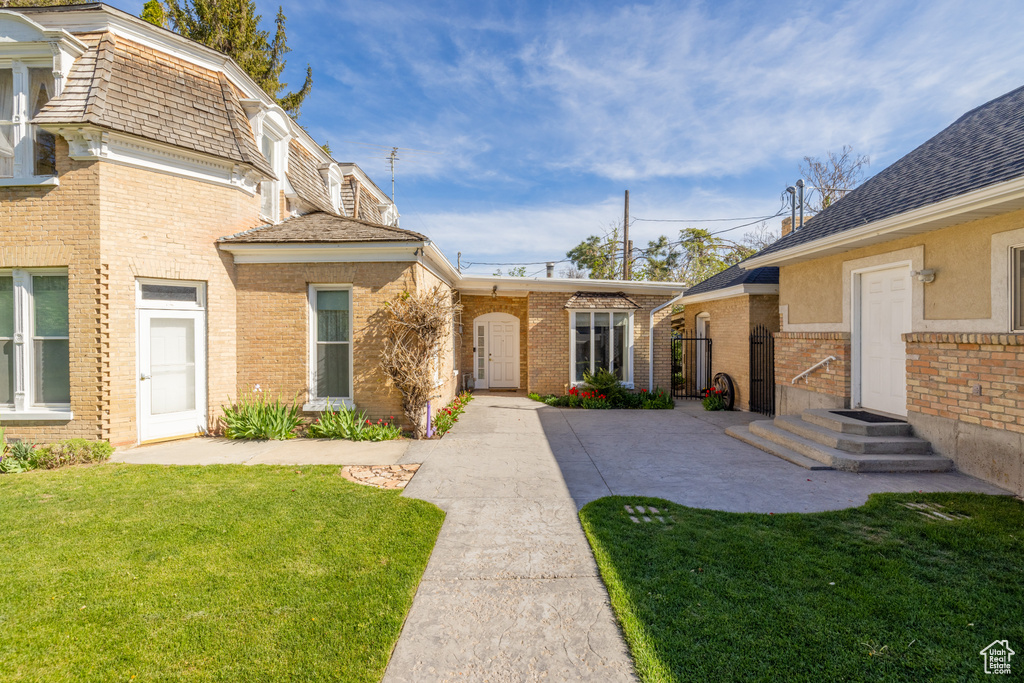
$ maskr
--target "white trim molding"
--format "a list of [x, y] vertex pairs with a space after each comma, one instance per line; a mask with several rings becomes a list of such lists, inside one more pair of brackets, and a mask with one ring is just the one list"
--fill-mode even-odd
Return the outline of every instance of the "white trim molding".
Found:
[[731, 298], [746, 295], [777, 295], [779, 291], [779, 284], [752, 283], [750, 284], [742, 284], [692, 295], [685, 295], [679, 300], [683, 305], [687, 305], [709, 301]]
[[814, 259], [859, 247], [927, 232], [1024, 208], [1024, 176], [1012, 180], [996, 184], [894, 216], [765, 255], [753, 257], [744, 263], [747, 268], [786, 265]]

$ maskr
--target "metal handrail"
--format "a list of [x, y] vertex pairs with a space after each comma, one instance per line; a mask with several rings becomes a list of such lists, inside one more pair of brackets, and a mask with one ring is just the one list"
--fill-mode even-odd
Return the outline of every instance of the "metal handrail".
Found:
[[[827, 370], [828, 366], [831, 361], [838, 361], [839, 359], [833, 355], [831, 355], [820, 361], [801, 373], [794, 377], [790, 384], [794, 384], [801, 378], [805, 378], [816, 369], [825, 364]], [[806, 378], [805, 383], [808, 381]]]

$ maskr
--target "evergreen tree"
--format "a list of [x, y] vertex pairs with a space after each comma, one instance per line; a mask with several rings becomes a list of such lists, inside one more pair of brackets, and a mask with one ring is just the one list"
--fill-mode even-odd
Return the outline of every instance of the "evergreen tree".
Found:
[[[257, 14], [254, 0], [159, 0], [166, 15], [165, 22], [178, 33], [232, 57], [254, 80], [266, 92], [290, 115], [297, 119], [302, 103], [312, 88], [312, 69], [307, 65], [305, 83], [299, 90], [282, 94], [287, 87], [280, 79], [286, 63], [285, 56], [290, 50], [287, 46], [285, 23], [286, 18], [280, 6], [275, 20], [276, 30], [272, 41], [267, 31], [260, 29], [261, 16]], [[157, 17], [156, 12], [147, 6], [143, 18]]]

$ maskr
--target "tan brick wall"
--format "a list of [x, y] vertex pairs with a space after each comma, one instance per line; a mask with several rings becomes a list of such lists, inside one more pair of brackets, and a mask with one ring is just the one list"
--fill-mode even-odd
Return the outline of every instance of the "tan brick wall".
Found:
[[476, 372], [473, 363], [476, 341], [475, 332], [473, 328], [473, 320], [479, 316], [491, 313], [504, 313], [512, 315], [519, 319], [519, 342], [520, 388], [526, 388], [529, 382], [529, 335], [528, 300], [526, 296], [520, 297], [465, 295], [461, 299], [463, 307], [462, 315], [463, 333], [460, 340], [460, 355], [462, 372]]
[[[907, 348], [908, 411], [974, 424], [993, 429], [1024, 433], [1024, 335], [914, 333], [903, 335]], [[978, 395], [973, 393], [975, 386], [979, 391]]]
[[100, 163], [101, 257], [109, 273], [109, 437], [114, 444], [136, 443], [137, 395], [135, 282], [137, 277], [200, 281], [206, 283], [208, 425], [215, 429], [222, 403], [234, 396], [237, 375], [235, 345], [236, 311], [233, 258], [216, 247], [216, 239], [259, 225], [259, 198], [239, 190], [110, 163]]
[[[561, 394], [568, 390], [570, 374], [569, 359], [570, 321], [565, 305], [573, 293], [532, 292], [528, 299], [529, 329], [528, 334], [529, 392]], [[634, 311], [634, 356], [633, 373], [635, 389], [651, 389], [648, 380], [649, 365], [650, 311], [669, 300], [668, 297], [651, 295], [629, 295], [641, 308]], [[671, 307], [665, 307], [654, 316], [654, 386], [669, 390], [671, 385]]]
[[778, 332], [775, 336], [775, 384], [790, 387], [792, 379], [816, 363], [831, 355], [836, 356], [839, 360], [831, 362], [827, 369], [823, 366], [811, 373], [806, 379], [800, 379], [796, 386], [800, 389], [842, 398], [849, 398], [851, 383], [850, 368], [851, 354], [850, 335], [845, 333]]
[[[238, 362], [237, 383], [240, 391], [250, 391], [258, 383], [264, 391], [302, 404], [308, 400], [309, 356], [309, 324], [308, 285], [313, 284], [352, 284], [352, 307], [353, 399], [358, 409], [374, 419], [393, 416], [408, 428], [403, 416], [400, 394], [378, 370], [378, 361], [383, 342], [376, 319], [383, 305], [406, 291], [425, 291], [441, 281], [416, 263], [304, 263], [300, 264], [241, 264], [237, 266], [238, 308]], [[443, 381], [435, 402], [443, 405], [453, 397], [457, 385], [452, 370], [453, 349], [450, 339], [440, 355], [441, 365], [439, 376]]]
[[59, 187], [0, 187], [0, 268], [68, 267], [69, 280], [69, 326], [71, 407], [75, 417], [71, 422], [12, 421], [3, 416], [2, 423], [9, 437], [41, 442], [74, 437], [97, 439], [106, 436], [106, 416], [103, 405], [106, 387], [103, 377], [108, 364], [101, 353], [101, 325], [106, 313], [107, 273], [100, 261], [99, 214], [99, 170], [97, 162], [73, 162], [67, 157], [67, 143], [58, 137], [56, 154]]

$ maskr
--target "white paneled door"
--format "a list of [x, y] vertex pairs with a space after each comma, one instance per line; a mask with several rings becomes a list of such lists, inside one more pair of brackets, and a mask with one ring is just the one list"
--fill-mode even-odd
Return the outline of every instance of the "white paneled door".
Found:
[[140, 411], [139, 440], [143, 441], [196, 434], [205, 431], [206, 424], [205, 375], [205, 324], [203, 311], [139, 310], [139, 370], [138, 391]]
[[492, 388], [514, 388], [519, 386], [518, 342], [516, 325], [511, 322], [488, 322], [488, 386]]
[[898, 415], [906, 415], [906, 347], [900, 335], [910, 332], [912, 319], [910, 270], [906, 266], [862, 273], [860, 277], [860, 402], [862, 407]]

